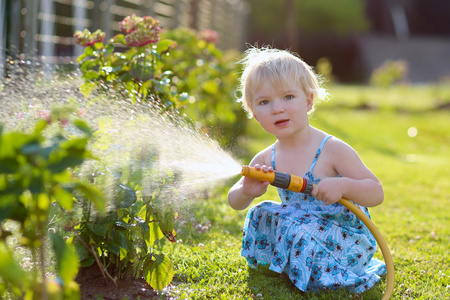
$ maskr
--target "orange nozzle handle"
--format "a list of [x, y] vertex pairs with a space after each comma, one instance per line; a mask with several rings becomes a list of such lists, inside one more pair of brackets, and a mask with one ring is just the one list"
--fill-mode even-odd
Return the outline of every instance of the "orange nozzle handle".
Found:
[[310, 181], [302, 177], [294, 175], [281, 172], [265, 172], [261, 169], [259, 170], [254, 167], [246, 166], [244, 165], [242, 168], [241, 175], [262, 181], [267, 181], [274, 186], [289, 190], [295, 192], [307, 193], [308, 194], [310, 193], [313, 187], [313, 183]]

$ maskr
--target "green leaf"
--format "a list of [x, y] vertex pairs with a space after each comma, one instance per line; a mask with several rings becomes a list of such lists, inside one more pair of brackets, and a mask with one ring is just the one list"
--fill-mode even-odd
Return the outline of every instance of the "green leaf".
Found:
[[212, 95], [214, 95], [218, 93], [219, 87], [218, 83], [213, 79], [202, 83], [202, 87], [204, 90], [206, 92]]
[[150, 260], [144, 267], [144, 277], [148, 284], [152, 286], [154, 289], [161, 290], [165, 287], [170, 284], [172, 280], [175, 273], [172, 261], [166, 256], [162, 254], [158, 255], [153, 254], [156, 260]]
[[89, 46], [85, 48], [84, 54], [86, 54], [88, 56], [93, 56], [94, 54], [94, 48], [91, 46]]
[[102, 42], [98, 42], [94, 44], [94, 48], [100, 50], [104, 48], [104, 44]]
[[22, 287], [26, 281], [26, 275], [25, 271], [21, 268], [19, 264], [14, 261], [13, 253], [9, 252], [3, 243], [4, 242], [0, 242], [0, 277], [8, 283], [16, 287], [22, 288]]
[[74, 248], [66, 243], [62, 237], [57, 234], [51, 233], [49, 235], [52, 241], [57, 263], [56, 270], [62, 280], [66, 284], [70, 282], [74, 279], [78, 272], [79, 265], [78, 261], [78, 257], [75, 252]]
[[71, 211], [73, 207], [73, 194], [60, 186], [56, 186], [53, 191], [53, 195], [56, 199], [58, 203], [62, 208], [66, 210]]
[[0, 173], [7, 174], [13, 174], [17, 172], [20, 165], [18, 161], [14, 158], [3, 158], [1, 159], [0, 160]]
[[120, 246], [112, 241], [109, 241], [105, 243], [103, 247], [104, 247], [105, 251], [106, 249], [107, 251], [117, 255], [120, 255]]
[[157, 53], [161, 54], [167, 51], [172, 45], [176, 45], [176, 42], [172, 40], [168, 40], [169, 39], [165, 40], [160, 40], [157, 45], [156, 49]]
[[84, 133], [88, 135], [90, 137], [92, 137], [92, 133], [93, 134], [90, 128], [87, 123], [79, 119], [75, 120], [74, 119], [73, 123], [76, 127]]
[[122, 184], [119, 184], [116, 195], [116, 201], [117, 205], [121, 208], [127, 208], [131, 206], [132, 204], [136, 202], [137, 198], [135, 191]]
[[88, 57], [85, 53], [81, 54], [77, 59], [77, 63], [80, 64], [84, 59]]
[[150, 217], [149, 229], [146, 237], [146, 241], [149, 247], [153, 247], [155, 241], [164, 238], [164, 235], [160, 228], [158, 223], [154, 220], [153, 221], [153, 217]]
[[118, 34], [114, 36], [110, 41], [110, 43], [116, 43], [126, 45], [126, 43], [125, 36], [122, 34]]
[[91, 70], [89, 70], [85, 72], [83, 76], [86, 79], [91, 80], [98, 79], [99, 77], [99, 73], [95, 71]]
[[90, 94], [93, 90], [95, 88], [96, 84], [95, 82], [86, 82], [80, 85], [80, 90], [85, 97], [88, 98]]
[[128, 252], [132, 252], [133, 248], [133, 244], [128, 237], [126, 231], [120, 230], [114, 230], [111, 235], [112, 240], [114, 243], [115, 244], [122, 248], [123, 248]]
[[48, 122], [45, 120], [42, 119], [38, 121], [35, 125], [34, 134], [37, 135], [41, 134], [44, 129], [48, 126]]
[[141, 64], [137, 64], [133, 66], [132, 70], [132, 74], [137, 78], [142, 81], [146, 81], [152, 79], [154, 76], [154, 68], [151, 66]]
[[110, 54], [113, 53], [114, 49], [114, 46], [112, 44], [108, 43], [105, 47], [105, 52]]
[[22, 153], [26, 155], [31, 155], [37, 153], [41, 148], [41, 146], [38, 140], [34, 140], [29, 143], [25, 144], [21, 149]]
[[105, 209], [105, 202], [106, 202], [102, 191], [96, 186], [89, 183], [81, 182], [77, 182], [75, 188], [85, 196], [88, 200], [92, 202], [100, 213], [104, 213]]
[[60, 160], [54, 163], [49, 164], [48, 166], [48, 170], [49, 170], [53, 173], [60, 173], [64, 171], [68, 168], [77, 166], [81, 164], [84, 160], [84, 158], [80, 156], [77, 156], [69, 155], [64, 157]]
[[108, 230], [109, 226], [107, 223], [106, 225], [100, 224], [96, 224], [88, 223], [87, 225], [90, 230], [95, 234], [101, 237], [106, 237], [106, 234]]

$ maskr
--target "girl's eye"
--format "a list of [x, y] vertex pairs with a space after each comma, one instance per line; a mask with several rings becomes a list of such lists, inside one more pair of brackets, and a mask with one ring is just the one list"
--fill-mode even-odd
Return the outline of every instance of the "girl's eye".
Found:
[[295, 97], [292, 95], [287, 95], [286, 97], [285, 95], [285, 100], [290, 100]]
[[269, 103], [269, 101], [267, 100], [262, 100], [258, 103], [261, 105], [265, 105]]

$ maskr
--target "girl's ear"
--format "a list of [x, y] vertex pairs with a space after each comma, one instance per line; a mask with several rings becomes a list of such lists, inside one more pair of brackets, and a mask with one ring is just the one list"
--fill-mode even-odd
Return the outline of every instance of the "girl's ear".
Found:
[[259, 121], [254, 113], [253, 114], [253, 118], [257, 121], [259, 122]]
[[312, 108], [314, 103], [314, 94], [312, 93], [310, 93], [309, 97], [307, 99], [307, 106], [309, 112]]

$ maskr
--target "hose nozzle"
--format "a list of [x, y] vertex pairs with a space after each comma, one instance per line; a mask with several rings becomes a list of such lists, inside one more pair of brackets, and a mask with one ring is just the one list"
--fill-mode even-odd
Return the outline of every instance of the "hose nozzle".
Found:
[[302, 177], [286, 173], [274, 171], [275, 172], [265, 172], [262, 170], [258, 170], [254, 167], [244, 165], [242, 168], [241, 175], [262, 181], [268, 181], [271, 185], [285, 189], [295, 192], [299, 192], [307, 194], [310, 194], [314, 184], [310, 181]]

